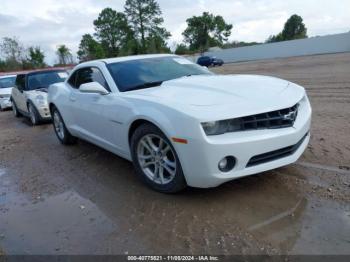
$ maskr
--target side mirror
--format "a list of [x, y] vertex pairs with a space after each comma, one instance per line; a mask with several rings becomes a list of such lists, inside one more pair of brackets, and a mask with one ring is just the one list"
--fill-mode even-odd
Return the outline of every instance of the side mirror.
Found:
[[95, 93], [103, 95], [106, 95], [110, 93], [99, 83], [97, 82], [91, 82], [89, 83], [81, 84], [79, 88], [80, 92], [87, 93]]

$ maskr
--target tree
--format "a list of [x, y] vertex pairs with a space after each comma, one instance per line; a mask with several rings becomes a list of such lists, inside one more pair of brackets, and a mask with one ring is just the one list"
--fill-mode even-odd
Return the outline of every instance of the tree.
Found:
[[277, 35], [270, 35], [268, 39], [267, 38], [266, 43], [270, 43], [284, 41], [283, 38], [282, 33], [278, 33]]
[[59, 65], [63, 65], [72, 64], [73, 62], [73, 57], [70, 50], [67, 46], [63, 45], [58, 45], [56, 53], [58, 57], [58, 63]]
[[303, 21], [302, 17], [295, 14], [290, 17], [285, 23], [283, 31], [276, 35], [272, 35], [265, 41], [268, 43], [284, 41], [298, 39], [307, 38], [307, 29]]
[[158, 35], [152, 35], [147, 38], [147, 46], [146, 53], [171, 53], [171, 51], [166, 42], [165, 39]]
[[9, 71], [27, 69], [41, 68], [46, 66], [44, 60], [45, 56], [43, 51], [41, 50], [39, 46], [35, 47], [30, 47], [27, 49], [25, 49], [22, 43], [15, 37], [12, 38], [8, 37], [4, 37], [0, 44], [0, 51], [4, 59], [0, 61], [0, 71]]
[[14, 70], [21, 69], [22, 67], [22, 61], [24, 58], [24, 51], [25, 51], [23, 46], [16, 37], [11, 38], [9, 37], [4, 37], [2, 43], [0, 43], [0, 50], [5, 60], [4, 62], [6, 65], [7, 70]]
[[166, 29], [162, 27], [164, 20], [161, 15], [162, 13], [158, 3], [154, 0], [126, 0], [125, 7], [125, 12], [128, 18], [128, 21], [134, 32], [135, 37], [140, 45], [139, 53], [143, 53], [168, 51], [169, 49], [166, 45], [166, 41], [171, 35]]
[[100, 59], [105, 57], [105, 53], [103, 48], [101, 44], [94, 39], [90, 34], [84, 34], [80, 43], [78, 53], [77, 51], [78, 58], [80, 62], [92, 60], [96, 59]]
[[231, 34], [231, 31], [233, 27], [232, 24], [227, 24], [222, 16], [215, 16], [207, 12], [203, 12], [202, 16], [194, 16], [186, 20], [187, 24], [188, 24], [186, 29], [183, 33], [184, 41], [190, 45], [190, 50], [198, 50], [202, 52], [209, 47], [217, 46], [222, 46]]
[[6, 71], [7, 68], [6, 63], [5, 61], [1, 60], [1, 57], [0, 60], [0, 72], [5, 71]]
[[176, 47], [175, 54], [180, 55], [188, 54], [190, 52], [188, 48], [185, 44], [178, 44]]
[[39, 48], [41, 47], [29, 47], [28, 52], [29, 54], [28, 61], [31, 65], [32, 68], [42, 68], [46, 66], [45, 62], [44, 61], [45, 56], [43, 51]]
[[302, 17], [295, 14], [290, 17], [285, 24], [282, 32], [282, 36], [284, 40], [289, 40], [298, 39], [307, 38], [307, 30], [302, 18]]
[[95, 30], [96, 31], [95, 35], [100, 42], [102, 46], [107, 57], [114, 57], [119, 55], [121, 51], [132, 37], [132, 31], [128, 25], [127, 19], [125, 15], [110, 8], [106, 8], [101, 11], [98, 17], [94, 22]]

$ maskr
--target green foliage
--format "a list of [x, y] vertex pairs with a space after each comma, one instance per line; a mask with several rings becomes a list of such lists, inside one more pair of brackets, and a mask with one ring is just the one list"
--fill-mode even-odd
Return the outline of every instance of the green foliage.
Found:
[[163, 37], [156, 35], [152, 35], [154, 36], [149, 36], [147, 39], [147, 48], [146, 53], [152, 54], [159, 53], [170, 53], [171, 51], [169, 47], [167, 47], [167, 44]]
[[302, 17], [295, 14], [290, 17], [285, 24], [282, 32], [282, 36], [284, 40], [289, 40], [298, 39], [307, 38], [307, 30], [302, 18]]
[[46, 66], [45, 61], [44, 63], [45, 56], [44, 52], [39, 48], [41, 47], [29, 47], [28, 51], [29, 55], [27, 61], [29, 64], [29, 68], [42, 68]]
[[284, 41], [282, 35], [282, 33], [278, 33], [277, 35], [270, 35], [268, 39], [267, 38], [266, 43], [268, 43], [279, 42]]
[[215, 46], [222, 46], [227, 40], [231, 33], [232, 28], [233, 28], [232, 24], [226, 24], [226, 23], [222, 16], [215, 16], [207, 12], [203, 12], [202, 16], [194, 16], [186, 20], [188, 25], [186, 29], [183, 33], [184, 41], [189, 44], [191, 50], [198, 50], [202, 52], [206, 50], [207, 48]]
[[273, 35], [269, 37], [266, 41], [268, 43], [284, 41], [290, 40], [307, 38], [307, 29], [303, 21], [302, 17], [295, 14], [290, 17], [285, 23], [283, 31], [276, 35]]
[[6, 67], [7, 69], [6, 62], [0, 59], [0, 72], [7, 71], [6, 69]]
[[94, 22], [95, 30], [96, 31], [95, 35], [100, 42], [104, 50], [104, 55], [107, 57], [114, 57], [120, 55], [120, 52], [129, 41], [132, 37], [132, 33], [131, 29], [128, 24], [126, 17], [124, 13], [117, 12], [110, 8], [106, 8], [102, 10], [102, 11]]
[[175, 54], [180, 55], [191, 55], [195, 53], [195, 51], [189, 49], [189, 47], [182, 43], [177, 45], [175, 50]]
[[105, 57], [105, 53], [103, 48], [101, 44], [94, 39], [90, 34], [85, 34], [83, 36], [79, 46], [79, 51], [77, 52], [79, 61], [81, 62], [86, 61], [97, 59], [100, 59]]
[[169, 52], [169, 50], [166, 45], [166, 41], [171, 35], [166, 29], [162, 27], [164, 21], [162, 17], [161, 18], [162, 13], [160, 9], [159, 4], [154, 0], [126, 0], [125, 7], [125, 14], [127, 15], [128, 21], [130, 25], [133, 30], [135, 39], [140, 46], [138, 52], [139, 53]]
[[176, 47], [175, 54], [179, 55], [183, 55], [188, 53], [189, 51], [188, 47], [184, 44], [178, 44]]
[[113, 57], [125, 55], [134, 55], [144, 53], [162, 53], [171, 52], [167, 45], [166, 40], [170, 37], [170, 33], [166, 29], [161, 26], [164, 21], [161, 15], [161, 11], [158, 3], [154, 0], [127, 0], [125, 4], [125, 13], [118, 12], [109, 7], [102, 10], [98, 17], [94, 22], [96, 39], [92, 36], [88, 34], [83, 36], [79, 46], [78, 57], [80, 61], [84, 61], [108, 57]]
[[69, 48], [65, 45], [59, 45], [57, 48], [56, 52], [58, 59], [58, 65], [65, 65], [72, 64], [73, 62], [73, 57]]

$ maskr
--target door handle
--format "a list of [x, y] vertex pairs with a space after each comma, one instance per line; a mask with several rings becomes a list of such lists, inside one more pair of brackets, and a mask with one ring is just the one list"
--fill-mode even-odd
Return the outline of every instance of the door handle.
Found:
[[75, 102], [76, 100], [76, 98], [71, 96], [70, 95], [69, 99], [71, 102]]

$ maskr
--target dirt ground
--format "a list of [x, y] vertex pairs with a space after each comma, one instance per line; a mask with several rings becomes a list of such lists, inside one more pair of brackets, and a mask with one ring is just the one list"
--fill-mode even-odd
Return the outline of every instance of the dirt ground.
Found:
[[254, 176], [230, 182], [214, 189], [189, 189], [177, 195], [166, 195], [153, 192], [142, 184], [135, 175], [132, 164], [91, 144], [80, 141], [77, 145], [68, 147], [60, 145], [50, 124], [32, 127], [26, 119], [14, 119], [11, 111], [0, 112], [0, 250], [8, 254], [213, 254], [350, 254], [350, 72], [350, 53], [230, 64], [212, 70], [226, 74], [266, 74], [284, 78], [306, 87], [313, 109], [312, 139], [306, 152], [296, 164]]

